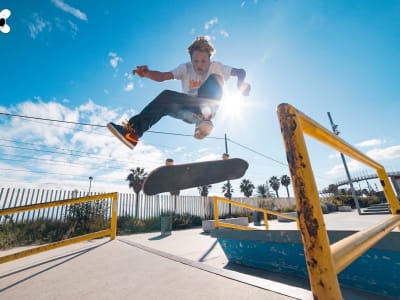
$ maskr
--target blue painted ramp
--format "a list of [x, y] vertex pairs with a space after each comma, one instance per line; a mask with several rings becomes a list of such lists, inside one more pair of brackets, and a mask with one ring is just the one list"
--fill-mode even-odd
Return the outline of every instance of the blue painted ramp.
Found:
[[[227, 229], [213, 230], [212, 235], [216, 237], [229, 261], [229, 262], [246, 266], [308, 278], [305, 257], [300, 232], [292, 230], [246, 231]], [[400, 300], [400, 232], [392, 232], [372, 248], [366, 252], [338, 275], [339, 285], [384, 296], [394, 297]], [[354, 231], [328, 231], [330, 242], [333, 243], [356, 232]]]

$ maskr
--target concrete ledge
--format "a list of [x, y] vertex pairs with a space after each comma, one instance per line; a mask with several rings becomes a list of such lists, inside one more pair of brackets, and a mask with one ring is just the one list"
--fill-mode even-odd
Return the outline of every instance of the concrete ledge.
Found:
[[[220, 222], [234, 224], [238, 225], [247, 226], [249, 225], [248, 218], [246, 217], [240, 217], [236, 218], [220, 219], [219, 218]], [[211, 230], [215, 229], [215, 220], [203, 220], [202, 223], [202, 228], [204, 232], [211, 232]]]
[[351, 206], [339, 206], [338, 209], [339, 212], [351, 212], [352, 210]]
[[[288, 219], [278, 216], [278, 222], [295, 222], [294, 220]], [[299, 217], [297, 216], [297, 212], [286, 212], [288, 213], [284, 213], [284, 214], [295, 217]]]

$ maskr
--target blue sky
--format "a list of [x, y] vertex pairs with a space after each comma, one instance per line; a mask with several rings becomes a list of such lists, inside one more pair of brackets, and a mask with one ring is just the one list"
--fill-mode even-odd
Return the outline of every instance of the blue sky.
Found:
[[[214, 59], [231, 66], [247, 69], [247, 82], [252, 84], [251, 95], [235, 106], [231, 105], [236, 95], [234, 78], [228, 82], [224, 104], [218, 112], [212, 137], [201, 141], [192, 138], [193, 126], [168, 117], [163, 119], [150, 130], [163, 133], [148, 132], [133, 152], [120, 143], [103, 127], [77, 125], [19, 118], [0, 115], [0, 187], [15, 186], [37, 188], [86, 190], [89, 185], [89, 176], [93, 176], [92, 191], [129, 191], [125, 179], [131, 168], [144, 167], [148, 173], [170, 156], [177, 164], [219, 158], [225, 152], [224, 133], [229, 137], [228, 149], [231, 156], [246, 159], [251, 165], [245, 177], [257, 185], [263, 184], [272, 176], [289, 175], [276, 109], [280, 102], [288, 102], [324, 126], [330, 128], [327, 112], [331, 113], [341, 132], [342, 138], [386, 167], [388, 171], [400, 171], [400, 138], [396, 124], [400, 107], [400, 1], [286, 1], [282, 0], [164, 1], [101, 1], [43, 0], [38, 1], [2, 1], [0, 9], [7, 8], [13, 13], [7, 21], [12, 30], [7, 34], [0, 33], [1, 70], [0, 75], [0, 112], [44, 118], [101, 125], [126, 119], [139, 111], [164, 89], [181, 89], [178, 80], [159, 83], [129, 75], [134, 66], [146, 64], [153, 70], [169, 71], [189, 59], [186, 49], [197, 35], [209, 35], [217, 51]], [[335, 151], [306, 138], [319, 190], [345, 177], [340, 157]], [[353, 176], [372, 171], [348, 158], [348, 164]], [[240, 196], [239, 180], [234, 182], [235, 195]], [[220, 185], [213, 185], [212, 193], [221, 193]], [[286, 195], [282, 188], [279, 194]]]

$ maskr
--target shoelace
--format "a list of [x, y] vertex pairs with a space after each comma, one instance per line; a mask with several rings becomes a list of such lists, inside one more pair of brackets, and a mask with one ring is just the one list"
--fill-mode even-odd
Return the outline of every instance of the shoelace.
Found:
[[122, 127], [126, 130], [132, 133], [136, 132], [135, 131], [131, 124], [128, 122], [126, 122], [122, 121], [121, 124]]
[[198, 119], [202, 121], [208, 121], [212, 119], [212, 116], [206, 117], [205, 116], [201, 114], [197, 114], [193, 113], [194, 116]]

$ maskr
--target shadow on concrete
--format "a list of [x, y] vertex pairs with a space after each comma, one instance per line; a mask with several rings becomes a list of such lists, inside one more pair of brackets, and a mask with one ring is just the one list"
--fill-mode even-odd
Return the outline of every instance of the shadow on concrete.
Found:
[[30, 279], [35, 277], [50, 270], [55, 268], [72, 260], [93, 250], [110, 242], [111, 241], [107, 241], [100, 244], [87, 248], [80, 250], [75, 251], [71, 253], [65, 255], [50, 259], [44, 261], [12, 272], [0, 276], [0, 279], [8, 277], [23, 272], [42, 266], [48, 264], [58, 261], [61, 261], [57, 263], [37, 272], [4, 287], [5, 288], [0, 288], [0, 293], [7, 290], [29, 280]]
[[161, 240], [165, 238], [170, 236], [171, 235], [166, 235], [160, 234], [160, 235], [153, 237], [152, 237], [147, 240], [152, 240], [150, 241], [157, 240]]
[[216, 246], [217, 244], [218, 246], [218, 242], [216, 239], [214, 242], [208, 250], [202, 255], [198, 261], [201, 262], [203, 262], [206, 258], [213, 250]]
[[224, 266], [225, 269], [237, 272], [244, 274], [253, 276], [289, 285], [305, 289], [310, 289], [309, 281], [300, 277], [295, 276], [286, 274], [258, 269], [232, 263], [229, 263]]

